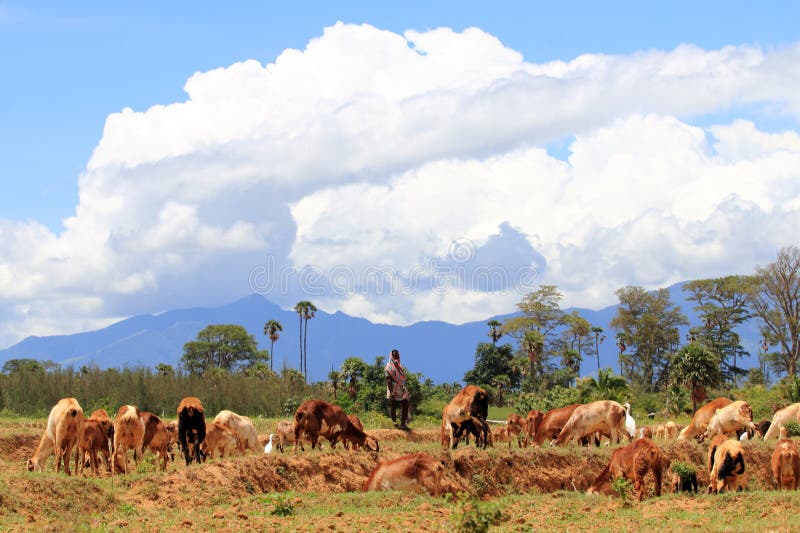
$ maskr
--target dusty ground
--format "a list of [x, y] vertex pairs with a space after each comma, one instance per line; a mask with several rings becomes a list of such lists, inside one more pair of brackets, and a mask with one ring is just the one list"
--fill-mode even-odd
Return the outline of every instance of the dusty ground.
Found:
[[[156, 472], [151, 462], [134, 475], [99, 478], [55, 475], [51, 457], [44, 474], [28, 474], [24, 464], [38, 446], [40, 428], [19, 426], [0, 432], [0, 467], [6, 472], [0, 480], [0, 529], [25, 530], [104, 530], [121, 527], [136, 531], [196, 529], [247, 530], [268, 528], [324, 531], [347, 530], [452, 530], [453, 514], [465, 512], [459, 503], [473, 497], [489, 503], [501, 498], [512, 512], [507, 512], [500, 529], [544, 528], [543, 518], [568, 521], [573, 512], [590, 519], [583, 525], [592, 526], [591, 517], [616, 513], [621, 504], [618, 498], [587, 498], [581, 494], [575, 502], [558, 501], [584, 491], [608, 462], [608, 448], [509, 448], [505, 443], [485, 452], [466, 445], [452, 452], [438, 446], [438, 430], [421, 430], [408, 433], [395, 430], [370, 431], [381, 443], [381, 452], [330, 450], [238, 457], [188, 467], [173, 463], [166, 473]], [[439, 499], [411, 494], [362, 494], [360, 488], [378, 461], [421, 450], [429, 451], [445, 465], [444, 489], [451, 495]], [[772, 448], [759, 444], [745, 445], [751, 490], [769, 489], [769, 461]], [[701, 488], [709, 481], [704, 467], [706, 448], [693, 442], [659, 442], [670, 459], [696, 464]], [[680, 497], [686, 525], [698, 523], [695, 514], [702, 515], [713, 502], [705, 498]], [[657, 519], [673, 510], [676, 499], [661, 499], [640, 508], [642, 520]], [[543, 495], [534, 504], [524, 495]], [[280, 516], [280, 508], [291, 509], [290, 516]], [[773, 512], [784, 512], [779, 501]], [[797, 506], [796, 498], [786, 506]]]

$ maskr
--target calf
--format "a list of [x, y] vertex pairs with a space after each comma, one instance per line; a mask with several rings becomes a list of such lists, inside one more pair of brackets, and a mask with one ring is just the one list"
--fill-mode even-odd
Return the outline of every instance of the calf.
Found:
[[771, 458], [771, 470], [779, 490], [797, 490], [800, 479], [800, 451], [794, 441], [789, 439], [783, 439], [778, 442]]
[[285, 444], [295, 444], [294, 431], [295, 433], [295, 424], [293, 421], [283, 420], [278, 422], [275, 432], [276, 438], [275, 442], [278, 449], [283, 453]]
[[215, 417], [214, 421], [222, 424], [227, 427], [230, 431], [236, 435], [239, 441], [239, 451], [243, 454], [248, 451], [259, 454], [264, 452], [258, 441], [258, 435], [254, 425], [250, 418], [246, 416], [239, 415], [229, 410], [223, 410]]
[[489, 429], [486, 420], [488, 416], [488, 395], [484, 389], [474, 385], [468, 385], [457, 394], [443, 410], [442, 433], [442, 441], [445, 441], [445, 433], [449, 434], [449, 444], [452, 449], [456, 448], [461, 437], [466, 430], [476, 435], [476, 445], [485, 448], [488, 444], [488, 433]]
[[391, 490], [424, 490], [435, 497], [441, 493], [441, 479], [444, 469], [442, 463], [436, 460], [429, 454], [425, 452], [413, 453], [393, 460], [379, 463], [365, 482], [363, 486], [363, 491]]
[[[55, 453], [56, 474], [61, 470], [62, 460], [64, 465], [64, 470], [67, 475], [71, 474], [69, 464], [73, 448], [79, 442], [84, 426], [84, 412], [75, 398], [66, 398], [59, 401], [50, 411], [45, 431], [33, 456], [28, 460], [27, 467], [28, 471], [42, 472], [47, 458], [51, 453]], [[75, 467], [78, 471], [78, 455], [76, 452]]]
[[82, 473], [86, 465], [89, 465], [93, 474], [98, 475], [98, 451], [103, 455], [106, 466], [110, 473], [109, 448], [109, 440], [107, 435], [102, 426], [101, 422], [92, 418], [88, 418], [84, 423], [84, 429], [78, 444], [78, 454], [81, 459], [80, 464], [80, 473]]
[[144, 425], [145, 429], [143, 440], [143, 450], [148, 449], [152, 451], [160, 461], [160, 468], [163, 472], [167, 467], [169, 443], [170, 437], [165, 424], [161, 421], [159, 417], [149, 412], [143, 412], [140, 417]]
[[112, 470], [128, 473], [128, 458], [127, 453], [130, 449], [134, 450], [134, 459], [137, 464], [142, 454], [142, 449], [145, 430], [145, 426], [140, 416], [140, 412], [136, 406], [130, 405], [124, 405], [119, 408], [114, 425], [114, 442], [112, 457]]
[[634, 483], [634, 488], [640, 502], [645, 495], [644, 478], [648, 472], [652, 471], [655, 483], [655, 495], [660, 497], [661, 493], [663, 458], [663, 452], [650, 438], [640, 438], [629, 444], [612, 452], [609, 464], [601, 473], [586, 493], [610, 492], [611, 479], [622, 477]]
[[541, 424], [544, 417], [544, 413], [537, 410], [530, 410], [527, 415], [525, 421], [525, 438], [526, 446], [533, 441], [538, 428]]
[[679, 426], [672, 421], [668, 421], [664, 426], [664, 438], [669, 439], [675, 439], [679, 436], [680, 430]]
[[175, 458], [175, 452], [174, 454], [175, 446], [179, 448], [178, 443], [178, 422], [176, 419], [165, 424], [166, 431], [168, 436], [167, 446], [168, 452], [170, 456], [170, 460], [174, 462]]
[[[525, 432], [526, 420], [517, 414], [512, 412], [508, 417], [507, 422], [507, 429], [509, 437], [513, 435], [516, 436], [517, 443], [519, 448], [523, 448], [525, 441]], [[509, 439], [509, 448], [512, 444], [510, 437]]]
[[206, 425], [205, 439], [199, 448], [203, 451], [204, 455], [212, 458], [217, 457], [221, 458], [228, 457], [235, 454], [240, 446], [238, 439], [235, 433], [229, 430], [227, 426], [219, 422], [213, 421]]
[[187, 467], [194, 458], [199, 464], [204, 458], [200, 445], [205, 439], [206, 426], [203, 406], [199, 399], [195, 397], [186, 397], [180, 403], [177, 410], [178, 420], [178, 439], [179, 445], [184, 454]]
[[[307, 400], [300, 405], [294, 415], [295, 423], [294, 441], [299, 444], [302, 451], [301, 435], [305, 434], [310, 440], [312, 449], [316, 448], [319, 437], [323, 436], [334, 446], [340, 439], [354, 443], [362, 447], [368, 447], [374, 451], [379, 451], [378, 441], [357, 428], [349, 420], [341, 407], [318, 400]], [[368, 444], [374, 443], [374, 448]]]
[[692, 418], [691, 422], [682, 430], [678, 436], [678, 440], [687, 440], [698, 437], [702, 440], [711, 419], [719, 408], [720, 410], [733, 402], [729, 398], [718, 397], [707, 404], [697, 409]]
[[744, 455], [741, 443], [737, 440], [726, 439], [715, 448], [711, 465], [710, 478], [710, 483], [708, 489], [709, 493], [716, 493], [730, 487], [742, 489], [745, 478], [738, 479], [745, 471]]
[[634, 438], [627, 431], [625, 418], [626, 410], [623, 406], [616, 402], [608, 400], [601, 400], [582, 405], [575, 409], [556, 439], [556, 443], [561, 446], [571, 441], [580, 439], [587, 436], [592, 436], [597, 433], [607, 433], [611, 442], [615, 443], [619, 442], [619, 435], [625, 436], [629, 442]]

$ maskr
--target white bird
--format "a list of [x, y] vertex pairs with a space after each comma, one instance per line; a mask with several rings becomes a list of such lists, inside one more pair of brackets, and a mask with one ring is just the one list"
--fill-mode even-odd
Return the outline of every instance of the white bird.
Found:
[[269, 440], [264, 449], [264, 453], [268, 454], [272, 452], [273, 448], [273, 438], [274, 434], [270, 434], [269, 436]]
[[626, 419], [625, 421], [626, 429], [631, 437], [631, 438], [635, 438], [636, 430], [636, 424], [634, 419], [630, 415], [630, 404], [626, 402], [624, 406], [626, 409]]
[[739, 440], [743, 442], [749, 440], [749, 433], [746, 431], [742, 433], [742, 434], [739, 438]]

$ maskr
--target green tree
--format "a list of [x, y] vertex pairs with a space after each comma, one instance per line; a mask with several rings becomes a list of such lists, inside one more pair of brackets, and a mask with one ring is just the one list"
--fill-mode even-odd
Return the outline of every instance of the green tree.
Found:
[[156, 371], [159, 375], [164, 376], [173, 376], [175, 372], [173, 367], [171, 365], [163, 363], [159, 363], [156, 367]]
[[736, 381], [737, 375], [745, 373], [737, 365], [737, 359], [750, 354], [742, 347], [740, 338], [734, 329], [751, 317], [748, 307], [748, 296], [751, 291], [752, 279], [745, 276], [729, 276], [721, 278], [694, 280], [684, 284], [683, 290], [690, 293], [689, 300], [696, 302], [695, 310], [699, 312], [702, 325], [691, 329], [690, 334], [691, 338], [702, 343], [719, 355], [724, 366], [723, 375]]
[[679, 308], [671, 303], [668, 289], [660, 289], [650, 293], [639, 287], [625, 287], [616, 291], [620, 303], [615, 316], [611, 322], [611, 327], [624, 334], [624, 347], [631, 349], [631, 353], [621, 357], [621, 365], [625, 379], [644, 387], [647, 392], [655, 391], [657, 381], [666, 382], [666, 372], [671, 355], [677, 349], [680, 339], [679, 326], [689, 323]]
[[279, 321], [271, 319], [264, 324], [264, 335], [268, 336], [271, 343], [270, 350], [270, 369], [273, 370], [273, 363], [275, 359], [274, 354], [274, 345], [276, 341], [278, 341], [283, 330], [281, 323]]
[[587, 400], [593, 401], [604, 399], [620, 402], [628, 399], [631, 392], [627, 380], [623, 377], [617, 375], [610, 369], [599, 370], [597, 378], [589, 377], [580, 380], [578, 387], [581, 391], [582, 395], [585, 395]]
[[307, 364], [307, 337], [308, 321], [314, 317], [317, 310], [316, 306], [311, 301], [299, 301], [294, 308], [295, 312], [297, 312], [300, 319], [300, 343], [301, 371], [306, 378], [308, 373]]
[[348, 395], [352, 401], [355, 401], [358, 395], [359, 385], [361, 380], [364, 376], [366, 374], [368, 365], [361, 359], [357, 357], [348, 357], [343, 362], [340, 368], [342, 376], [348, 383]]
[[777, 357], [777, 364], [792, 377], [796, 376], [798, 358], [800, 358], [800, 246], [789, 246], [780, 250], [776, 261], [765, 266], [757, 268], [748, 297], [749, 302], [754, 314], [760, 318], [763, 324], [762, 331], [771, 345], [777, 344], [781, 349]]
[[512, 345], [508, 344], [497, 346], [491, 343], [479, 343], [476, 348], [475, 355], [475, 363], [473, 368], [465, 373], [464, 379], [467, 384], [495, 387], [498, 376], [504, 376], [507, 380], [506, 385], [513, 389], [519, 388], [520, 372], [512, 365], [514, 357]]
[[720, 370], [720, 357], [703, 345], [696, 343], [690, 343], [678, 352], [673, 358], [671, 365], [671, 376], [675, 383], [686, 386], [690, 389], [693, 408], [696, 412], [697, 407], [706, 397], [706, 392], [708, 388], [716, 386], [720, 383], [722, 376]]
[[197, 340], [191, 341], [184, 344], [181, 362], [187, 371], [194, 374], [203, 375], [212, 369], [219, 369], [227, 371], [235, 371], [260, 361], [266, 361], [267, 356], [265, 352], [258, 352], [255, 338], [239, 325], [224, 324], [208, 326], [198, 333]]
[[599, 377], [600, 370], [599, 347], [600, 342], [604, 341], [606, 337], [603, 334], [603, 328], [598, 326], [594, 326], [590, 328], [594, 335], [595, 343], [595, 354], [597, 359], [597, 363], [598, 375]]
[[333, 390], [334, 400], [337, 399], [338, 388], [342, 378], [342, 374], [336, 370], [331, 370], [328, 374], [328, 378], [331, 384], [332, 390]]
[[12, 374], [18, 372], [28, 372], [36, 374], [43, 374], [46, 370], [45, 366], [42, 362], [32, 359], [23, 358], [19, 359], [10, 359], [4, 363], [1, 370], [3, 374]]
[[[575, 311], [563, 317], [563, 321], [566, 326], [562, 333], [562, 338], [565, 348], [562, 348], [562, 353], [567, 350], [571, 350], [577, 353], [578, 362], [582, 361], [585, 354], [591, 351], [592, 346], [590, 341], [591, 327], [589, 321], [579, 315], [578, 311]], [[579, 367], [575, 373], [579, 373]]]
[[502, 323], [495, 319], [491, 319], [487, 324], [490, 328], [488, 336], [492, 339], [492, 344], [496, 345], [498, 340], [503, 336], [502, 329]]

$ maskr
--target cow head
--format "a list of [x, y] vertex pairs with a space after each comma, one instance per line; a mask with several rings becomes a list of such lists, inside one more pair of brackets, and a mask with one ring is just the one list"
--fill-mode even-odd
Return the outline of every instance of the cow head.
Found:
[[365, 441], [365, 447], [367, 447], [373, 451], [375, 452], [379, 452], [379, 444], [377, 440], [373, 437], [369, 435], [367, 435]]

